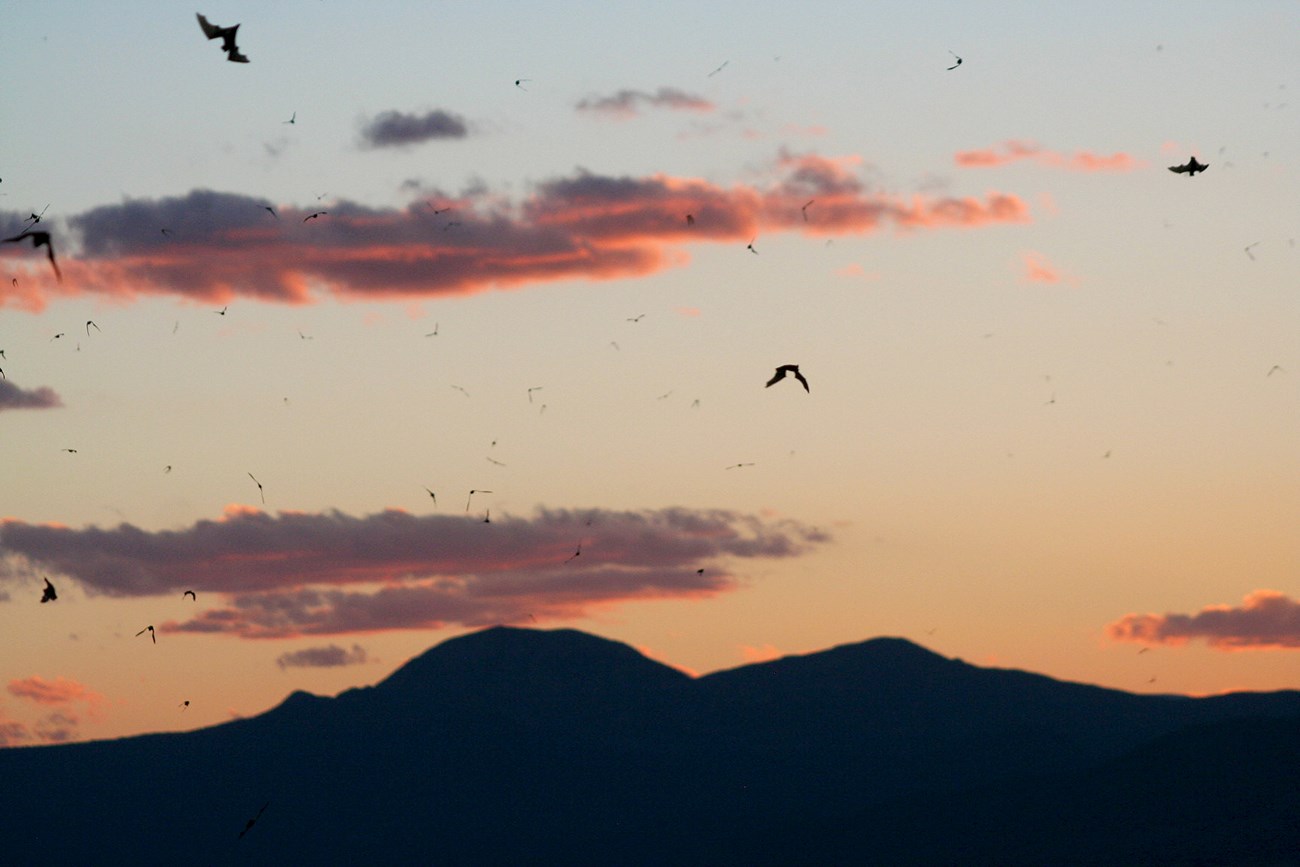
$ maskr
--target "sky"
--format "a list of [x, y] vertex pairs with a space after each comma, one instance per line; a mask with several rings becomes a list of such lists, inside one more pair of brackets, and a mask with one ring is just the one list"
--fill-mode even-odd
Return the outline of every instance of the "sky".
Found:
[[[1294, 60], [1300, 5], [1283, 2], [1151, 4], [935, 3], [375, 3], [221, 3], [190, 11], [157, 1], [104, 6], [55, 0], [0, 11], [0, 48], [15, 74], [0, 89], [0, 232], [48, 231], [52, 247], [0, 243], [0, 634], [0, 745], [29, 745], [198, 728], [265, 711], [298, 689], [324, 695], [375, 682], [443, 639], [495, 624], [589, 630], [695, 674], [886, 635], [905, 637], [947, 656], [1132, 691], [1198, 694], [1298, 687], [1300, 488], [1299, 102]], [[204, 35], [193, 12], [237, 31], [240, 64]], [[809, 385], [765, 382], [784, 364], [798, 364]], [[1166, 171], [1194, 156], [1210, 167], [1194, 176]]]

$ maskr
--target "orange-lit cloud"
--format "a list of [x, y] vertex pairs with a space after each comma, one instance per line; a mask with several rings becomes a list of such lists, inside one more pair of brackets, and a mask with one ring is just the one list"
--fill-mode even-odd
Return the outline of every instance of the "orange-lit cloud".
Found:
[[[186, 530], [148, 532], [129, 526], [75, 529], [7, 520], [0, 524], [0, 544], [8, 556], [0, 561], [0, 581], [51, 571], [81, 584], [89, 595], [168, 596], [188, 588], [224, 595], [228, 607], [203, 611], [186, 622], [161, 624], [163, 632], [227, 633], [255, 639], [432, 627], [454, 622], [468, 626], [585, 616], [591, 609], [639, 599], [701, 598], [736, 589], [736, 579], [713, 564], [720, 558], [781, 558], [795, 556], [830, 539], [824, 532], [790, 521], [767, 521], [730, 511], [675, 509], [636, 512], [543, 510], [530, 519], [501, 516], [489, 524], [460, 515], [415, 515], [393, 510], [358, 518], [335, 512], [317, 514], [228, 511], [220, 521], [201, 521]], [[583, 538], [581, 561], [571, 560], [575, 536]]]
[[74, 738], [82, 718], [71, 706], [77, 702], [85, 704], [92, 719], [99, 717], [104, 696], [71, 679], [57, 676], [53, 681], [34, 675], [29, 677], [11, 680], [7, 686], [8, 692], [17, 697], [45, 706], [55, 708], [42, 715], [31, 727], [15, 721], [0, 719], [0, 745], [36, 740], [51, 743], [65, 742]]
[[1024, 279], [1030, 282], [1036, 282], [1054, 284], [1061, 281], [1061, 275], [1048, 261], [1042, 254], [1031, 252], [1023, 253]]
[[766, 662], [781, 658], [783, 654], [778, 648], [771, 644], [764, 644], [759, 646], [739, 645], [740, 656], [748, 663]]
[[1109, 155], [1098, 155], [1088, 151], [1078, 151], [1071, 155], [1044, 149], [1034, 143], [1011, 140], [1004, 143], [1000, 147], [958, 152], [953, 156], [958, 167], [971, 168], [994, 167], [1017, 161], [1029, 159], [1043, 165], [1072, 171], [1089, 172], [1124, 172], [1147, 166], [1145, 162], [1121, 152]]
[[[532, 194], [514, 204], [477, 186], [455, 196], [428, 190], [452, 212], [435, 217], [423, 201], [401, 209], [379, 209], [341, 200], [330, 204], [325, 215], [305, 222], [312, 211], [236, 194], [196, 190], [185, 196], [101, 206], [69, 218], [61, 254], [64, 281], [37, 269], [17, 285], [0, 280], [0, 305], [37, 310], [56, 297], [95, 293], [121, 300], [164, 294], [220, 305], [238, 297], [287, 304], [310, 304], [322, 298], [410, 300], [510, 288], [568, 279], [613, 280], [647, 275], [686, 263], [688, 243], [743, 243], [761, 232], [799, 232], [818, 235], [860, 235], [891, 228], [902, 231], [980, 227], [1029, 221], [1029, 207], [1016, 195], [990, 192], [980, 197], [899, 196], [870, 189], [856, 173], [856, 160], [785, 154], [778, 161], [779, 179], [765, 187], [742, 185], [724, 187], [699, 179], [666, 176], [614, 177], [584, 172], [538, 184]], [[22, 227], [18, 212], [0, 213], [0, 227]], [[24, 254], [7, 246], [0, 250], [0, 263]], [[816, 212], [806, 221], [800, 207], [815, 197]]]
[[10, 681], [7, 687], [8, 692], [15, 696], [33, 701], [40, 704], [60, 704], [76, 701], [84, 701], [94, 706], [103, 701], [102, 695], [91, 690], [74, 680], [57, 676], [52, 682], [37, 675], [29, 677]]
[[0, 379], [0, 411], [16, 409], [32, 409], [55, 408], [63, 406], [61, 399], [50, 387], [40, 387], [33, 390], [23, 389], [5, 379]]
[[1277, 591], [1262, 589], [1246, 595], [1240, 608], [1223, 605], [1208, 606], [1193, 614], [1130, 614], [1106, 626], [1106, 634], [1114, 640], [1139, 642], [1150, 645], [1159, 644], [1179, 645], [1196, 638], [1204, 639], [1211, 647], [1222, 650], [1300, 648], [1300, 603]]
[[716, 106], [704, 97], [687, 93], [679, 89], [670, 87], [661, 87], [653, 93], [638, 90], [624, 89], [607, 96], [588, 96], [574, 106], [577, 111], [613, 118], [625, 119], [638, 115], [640, 107], [659, 108], [700, 112], [712, 112]]

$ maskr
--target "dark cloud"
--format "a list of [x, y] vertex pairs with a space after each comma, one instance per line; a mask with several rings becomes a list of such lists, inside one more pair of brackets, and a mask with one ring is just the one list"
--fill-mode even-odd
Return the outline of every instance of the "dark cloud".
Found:
[[[310, 303], [327, 296], [366, 300], [457, 295], [565, 279], [611, 280], [651, 274], [688, 261], [684, 246], [697, 243], [743, 243], [761, 232], [792, 231], [819, 236], [865, 234], [892, 226], [899, 231], [977, 227], [1029, 221], [1028, 207], [1015, 195], [989, 193], [981, 197], [902, 197], [870, 189], [856, 173], [860, 159], [782, 154], [777, 164], [778, 180], [769, 186], [719, 186], [700, 179], [607, 176], [583, 171], [537, 184], [531, 194], [512, 204], [478, 182], [457, 195], [427, 189], [423, 193], [455, 211], [455, 227], [434, 216], [424, 200], [400, 210], [373, 208], [342, 200], [329, 204], [326, 215], [304, 224], [310, 211], [274, 204], [281, 220], [269, 217], [264, 199], [198, 189], [183, 197], [97, 207], [67, 220], [82, 254], [62, 253], [64, 282], [38, 270], [16, 287], [0, 282], [0, 302], [37, 310], [59, 295], [91, 293], [122, 299], [168, 293], [219, 305], [240, 296], [289, 304]], [[805, 220], [800, 208], [812, 197], [817, 200], [813, 219]]]
[[[830, 539], [824, 532], [790, 521], [766, 521], [732, 511], [674, 509], [650, 511], [542, 510], [530, 518], [498, 517], [489, 525], [463, 516], [417, 515], [392, 510], [358, 518], [337, 512], [272, 514], [236, 508], [219, 521], [202, 521], [185, 530], [149, 532], [124, 524], [112, 529], [31, 525], [9, 519], [0, 525], [0, 580], [26, 578], [44, 570], [78, 582], [90, 595], [131, 596], [169, 595], [190, 588], [227, 596], [228, 607], [204, 611], [187, 622], [163, 624], [163, 631], [218, 632], [257, 638], [425, 627], [447, 623], [481, 625], [535, 618], [580, 616], [592, 607], [645, 598], [696, 598], [735, 589], [737, 582], [717, 561], [732, 558], [776, 558], [796, 556]], [[571, 557], [580, 542], [583, 554]]]
[[280, 668], [295, 667], [338, 667], [366, 663], [368, 654], [361, 646], [354, 644], [350, 650], [332, 644], [325, 647], [308, 648], [283, 654], [277, 658], [276, 663]]
[[40, 387], [33, 390], [23, 389], [6, 379], [0, 379], [0, 410], [57, 408], [63, 406], [60, 398], [50, 387]]
[[363, 125], [361, 132], [363, 146], [368, 148], [403, 147], [437, 139], [454, 139], [465, 138], [469, 131], [464, 118], [442, 110], [432, 110], [421, 115], [411, 114], [390, 110], [382, 113]]
[[578, 111], [614, 117], [630, 117], [638, 114], [640, 106], [701, 112], [714, 111], [714, 104], [701, 96], [693, 95], [672, 87], [661, 87], [653, 93], [638, 90], [624, 89], [607, 96], [590, 96], [577, 103], [575, 107]]
[[1150, 644], [1182, 644], [1194, 638], [1204, 639], [1211, 647], [1222, 650], [1281, 648], [1300, 648], [1300, 603], [1277, 591], [1258, 590], [1245, 596], [1241, 607], [1222, 605], [1208, 606], [1194, 614], [1130, 614], [1106, 626], [1106, 632], [1112, 639]]

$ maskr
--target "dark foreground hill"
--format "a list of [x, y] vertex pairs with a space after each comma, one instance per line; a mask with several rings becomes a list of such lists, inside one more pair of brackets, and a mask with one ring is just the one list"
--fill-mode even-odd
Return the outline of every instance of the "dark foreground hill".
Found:
[[[59, 746], [0, 750], [0, 839], [5, 863], [22, 864], [856, 864], [1300, 864], [1296, 816], [1300, 816], [1300, 693], [1289, 692], [1204, 698], [1140, 696], [946, 659], [900, 639], [880, 639], [693, 679], [619, 644], [578, 632], [496, 628], [444, 642], [375, 685], [327, 699], [298, 692], [264, 715], [194, 732]], [[242, 840], [238, 834], [265, 803], [266, 812]]]

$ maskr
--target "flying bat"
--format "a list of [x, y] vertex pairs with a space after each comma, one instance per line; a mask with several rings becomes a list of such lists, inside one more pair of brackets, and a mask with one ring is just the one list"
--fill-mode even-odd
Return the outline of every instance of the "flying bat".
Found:
[[436, 507], [437, 502], [436, 497], [436, 493], [426, 487], [425, 488], [426, 492], [429, 494], [433, 501], [433, 503]]
[[263, 208], [269, 212], [272, 216], [278, 219], [278, 215], [275, 211], [271, 206], [263, 206]]
[[1208, 164], [1199, 163], [1193, 155], [1186, 164], [1175, 166], [1171, 166], [1167, 169], [1172, 172], [1181, 174], [1186, 173], [1190, 177], [1194, 177], [1196, 173], [1201, 172], [1208, 168]]
[[787, 364], [776, 368], [775, 372], [771, 379], [766, 383], [765, 387], [769, 387], [784, 379], [787, 373], [791, 373], [800, 382], [807, 392], [811, 391], [808, 383], [804, 376], [800, 373], [798, 365], [792, 364]]
[[527, 89], [521, 87], [523, 82], [531, 82], [531, 79], [521, 79], [523, 78], [515, 80], [514, 85], [519, 89], [527, 91]]
[[304, 223], [310, 220], [315, 219], [322, 215], [327, 215], [328, 212], [324, 211], [319, 211], [311, 214], [304, 218]]
[[296, 124], [296, 111], [292, 113], [291, 118], [287, 120], [282, 122], [282, 124]]
[[263, 486], [249, 471], [248, 476], [254, 481], [258, 488], [262, 503], [265, 504], [265, 500]]
[[236, 44], [236, 35], [240, 25], [236, 24], [232, 27], [223, 27], [212, 24], [202, 14], [196, 13], [198, 22], [208, 40], [222, 38], [222, 50], [226, 52], [228, 61], [242, 63], [249, 63], [249, 58], [240, 52]]
[[753, 253], [757, 255], [758, 251], [754, 248], [753, 244], [756, 239], [756, 237], [750, 241], [747, 245], [746, 249]]
[[808, 222], [807, 209], [810, 206], [816, 201], [814, 200], [810, 200], [801, 207], [801, 211], [804, 223]]
[[183, 596], [189, 596], [197, 602], [196, 592], [192, 590], [187, 590], [183, 592]]
[[954, 70], [962, 64], [963, 59], [950, 50], [949, 50], [955, 59], [955, 62], [953, 66], [946, 68], [950, 71]]
[[45, 585], [42, 597], [40, 601], [43, 604], [47, 602], [57, 600], [57, 596], [54, 585], [50, 582], [48, 578], [45, 578]]
[[253, 827], [269, 805], [267, 801], [259, 810], [255, 816], [247, 820], [245, 827], [238, 835], [239, 839], [242, 839], [249, 830]]
[[136, 633], [136, 638], [137, 637], [145, 633], [146, 631], [150, 633], [152, 639], [154, 644], [156, 644], [156, 634], [153, 625], [148, 625], [143, 629]]
[[33, 249], [45, 246], [47, 250], [47, 256], [54, 270], [57, 279], [61, 282], [61, 273], [56, 261], [54, 251], [49, 233], [44, 231], [32, 231], [28, 230], [14, 237], [3, 239], [0, 243], [19, 242], [26, 238], [31, 238], [33, 245]]
[[481, 489], [471, 489], [467, 498], [466, 514], [469, 512], [472, 496], [476, 493], [493, 493], [492, 491]]
[[91, 320], [87, 320], [86, 325], [86, 332], [89, 337], [90, 329], [93, 325], [96, 331], [102, 332], [99, 326]]

